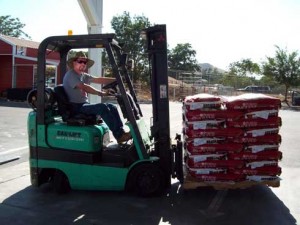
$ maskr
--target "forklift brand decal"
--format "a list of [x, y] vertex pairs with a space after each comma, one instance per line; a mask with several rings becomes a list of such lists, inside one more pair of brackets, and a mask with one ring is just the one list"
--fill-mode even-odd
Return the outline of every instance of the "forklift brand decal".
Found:
[[166, 85], [160, 85], [160, 97], [161, 99], [166, 98], [167, 98], [167, 92]]
[[75, 132], [61, 131], [57, 131], [57, 134], [56, 139], [65, 140], [79, 141], [81, 142], [85, 140], [81, 137], [81, 133], [79, 132]]

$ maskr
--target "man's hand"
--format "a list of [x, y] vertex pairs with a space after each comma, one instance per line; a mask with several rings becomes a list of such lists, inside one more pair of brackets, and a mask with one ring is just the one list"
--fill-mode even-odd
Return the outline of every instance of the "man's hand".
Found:
[[106, 91], [108, 95], [115, 95], [116, 94], [115, 90], [111, 89], [107, 89]]
[[116, 92], [112, 89], [106, 89], [108, 90], [101, 91], [101, 95], [104, 96], [111, 96], [115, 95]]

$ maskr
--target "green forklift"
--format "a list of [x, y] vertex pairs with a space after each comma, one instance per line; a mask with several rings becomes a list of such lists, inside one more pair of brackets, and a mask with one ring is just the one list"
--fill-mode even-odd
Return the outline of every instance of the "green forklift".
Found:
[[[37, 80], [37, 87], [28, 94], [27, 99], [33, 110], [28, 115], [28, 133], [30, 156], [30, 170], [31, 182], [33, 186], [40, 186], [45, 183], [52, 183], [55, 191], [59, 193], [65, 193], [71, 190], [124, 190], [136, 193], [141, 196], [151, 196], [161, 194], [171, 186], [171, 179], [176, 178], [183, 183], [182, 154], [182, 145], [181, 136], [177, 135], [172, 139], [170, 135], [170, 130], [167, 63], [167, 42], [165, 25], [156, 25], [143, 30], [146, 39], [145, 44], [149, 59], [153, 115], [150, 128], [146, 124], [129, 74], [128, 55], [117, 41], [115, 34], [94, 34], [88, 35], [54, 36], [46, 38], [40, 45], [38, 51]], [[60, 74], [65, 74], [67, 67], [67, 57], [70, 50], [82, 49], [101, 48], [106, 51], [116, 81], [103, 87], [113, 89], [115, 93], [114, 96], [121, 109], [124, 118], [133, 138], [132, 141], [122, 144], [110, 141], [109, 129], [101, 119], [85, 115], [72, 115], [68, 99], [61, 84], [49, 89], [45, 84], [46, 80], [46, 57], [51, 51], [58, 52], [60, 56]]]

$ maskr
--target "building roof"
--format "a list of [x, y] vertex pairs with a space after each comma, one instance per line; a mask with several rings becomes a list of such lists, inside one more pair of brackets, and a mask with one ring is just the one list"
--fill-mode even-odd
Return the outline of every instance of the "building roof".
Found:
[[21, 39], [13, 37], [0, 34], [0, 40], [2, 40], [7, 43], [11, 45], [20, 46], [29, 48], [38, 49], [38, 48], [40, 44], [41, 43], [29, 40]]
[[[1, 34], [0, 35], [0, 41], [2, 41], [10, 45], [21, 47], [36, 49], [38, 49], [38, 48], [40, 44], [41, 43], [29, 40], [21, 39], [14, 37], [8, 36]], [[37, 58], [36, 57], [32, 57], [17, 53], [17, 54], [14, 55], [16, 59], [17, 58], [28, 60], [36, 63], [37, 62]], [[58, 66], [60, 61], [58, 60], [60, 59], [47, 59], [46, 62], [47, 64], [52, 65]]]

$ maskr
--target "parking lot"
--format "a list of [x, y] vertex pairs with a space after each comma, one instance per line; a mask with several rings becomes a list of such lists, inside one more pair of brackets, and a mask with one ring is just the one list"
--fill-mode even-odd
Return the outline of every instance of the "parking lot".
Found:
[[[0, 218], [1, 224], [9, 225], [28, 224], [158, 224], [184, 224], [239, 225], [271, 225], [295, 225], [300, 219], [300, 179], [298, 175], [300, 171], [300, 155], [298, 143], [300, 128], [297, 124], [300, 119], [300, 113], [294, 110], [284, 109], [280, 110], [283, 124], [280, 130], [282, 141], [280, 149], [283, 153], [283, 158], [279, 165], [282, 167], [281, 182], [280, 188], [271, 188], [264, 186], [255, 186], [248, 189], [230, 190], [216, 190], [209, 188], [204, 188], [184, 190], [177, 180], [172, 180], [172, 186], [162, 197], [148, 198], [141, 198], [124, 192], [74, 191], [66, 195], [58, 195], [54, 193], [50, 185], [45, 185], [40, 188], [32, 188], [30, 183], [26, 126], [27, 115], [30, 110], [26, 104], [0, 102], [0, 158], [4, 163], [5, 159], [13, 159], [0, 165]], [[181, 131], [181, 103], [173, 101], [170, 105], [170, 116], [172, 136]], [[151, 111], [151, 104], [141, 104], [145, 118], [150, 117]]]

